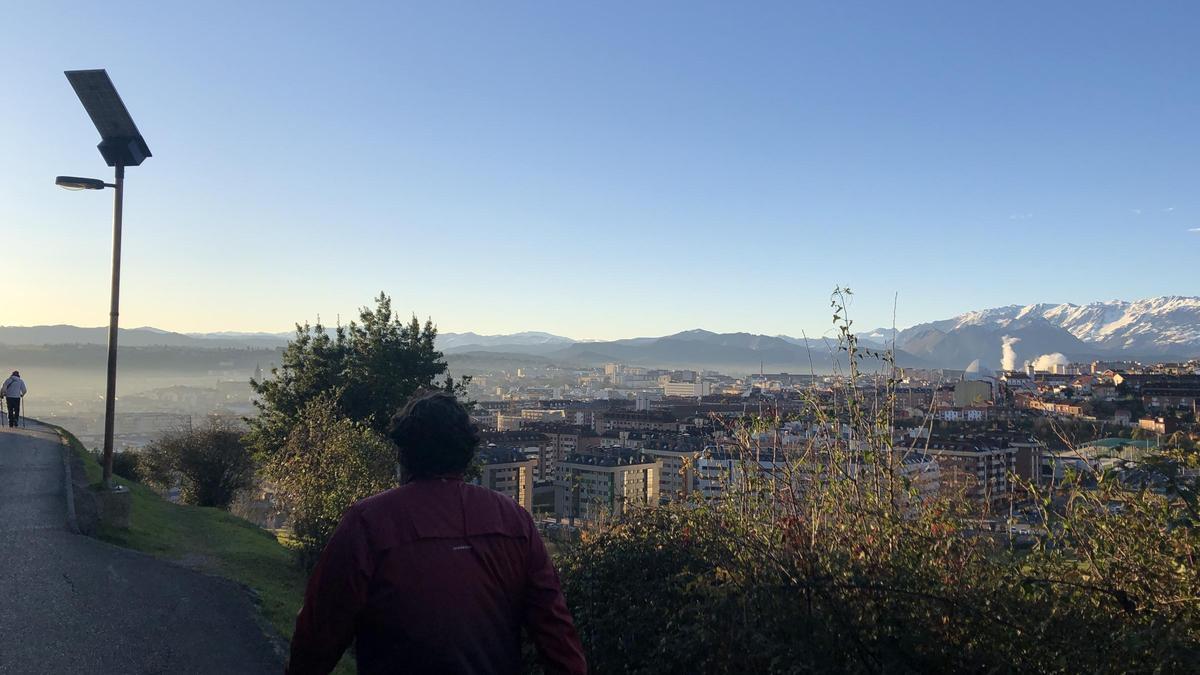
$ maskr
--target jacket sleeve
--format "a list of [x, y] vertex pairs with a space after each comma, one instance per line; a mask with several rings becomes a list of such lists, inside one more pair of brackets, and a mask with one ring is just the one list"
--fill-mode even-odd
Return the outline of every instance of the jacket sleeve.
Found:
[[356, 617], [366, 603], [368, 586], [372, 572], [367, 534], [358, 508], [351, 507], [345, 514], [324, 550], [308, 582], [304, 603], [298, 615], [291, 643], [290, 656], [285, 671], [289, 675], [327, 674], [332, 671], [354, 637]]
[[559, 578], [540, 536], [530, 519], [529, 526], [530, 532], [528, 561], [529, 583], [525, 603], [525, 617], [526, 629], [537, 648], [546, 675], [584, 675], [587, 671], [586, 662], [578, 635], [561, 590]]

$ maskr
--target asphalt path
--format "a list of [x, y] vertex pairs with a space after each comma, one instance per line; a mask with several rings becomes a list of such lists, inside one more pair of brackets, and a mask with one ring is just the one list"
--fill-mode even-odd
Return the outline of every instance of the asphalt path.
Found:
[[235, 583], [68, 531], [63, 455], [64, 449], [54, 431], [31, 421], [26, 429], [0, 428], [0, 673], [280, 673], [282, 660], [264, 630], [250, 596]]

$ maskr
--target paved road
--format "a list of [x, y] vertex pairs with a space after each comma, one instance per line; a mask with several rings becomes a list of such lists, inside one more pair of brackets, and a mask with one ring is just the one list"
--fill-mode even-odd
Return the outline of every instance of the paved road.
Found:
[[265, 673], [281, 671], [280, 661], [255, 619], [255, 608], [246, 594], [232, 583], [67, 531], [62, 447], [53, 431], [31, 423], [28, 429], [0, 429], [0, 673]]

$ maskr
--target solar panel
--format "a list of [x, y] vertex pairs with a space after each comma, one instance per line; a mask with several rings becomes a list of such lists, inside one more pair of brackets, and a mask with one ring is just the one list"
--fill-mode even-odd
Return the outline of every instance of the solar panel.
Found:
[[134, 167], [151, 154], [147, 146], [105, 69], [66, 71], [66, 76], [101, 136], [100, 150], [111, 166], [117, 162]]
[[132, 138], [140, 135], [133, 121], [106, 71], [102, 69], [92, 70], [66, 71], [67, 77], [93, 122], [103, 138]]

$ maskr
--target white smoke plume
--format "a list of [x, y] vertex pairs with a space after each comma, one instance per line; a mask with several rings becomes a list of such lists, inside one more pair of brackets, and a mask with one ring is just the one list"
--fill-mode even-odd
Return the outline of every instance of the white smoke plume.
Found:
[[1039, 356], [1033, 363], [1035, 371], [1044, 372], [1055, 372], [1055, 366], [1066, 366], [1070, 364], [1070, 360], [1061, 353], [1053, 353]]
[[1020, 338], [1005, 335], [1002, 339], [1002, 357], [1001, 364], [1003, 370], [1008, 371], [1016, 370], [1017, 357], [1013, 345], [1020, 342]]

